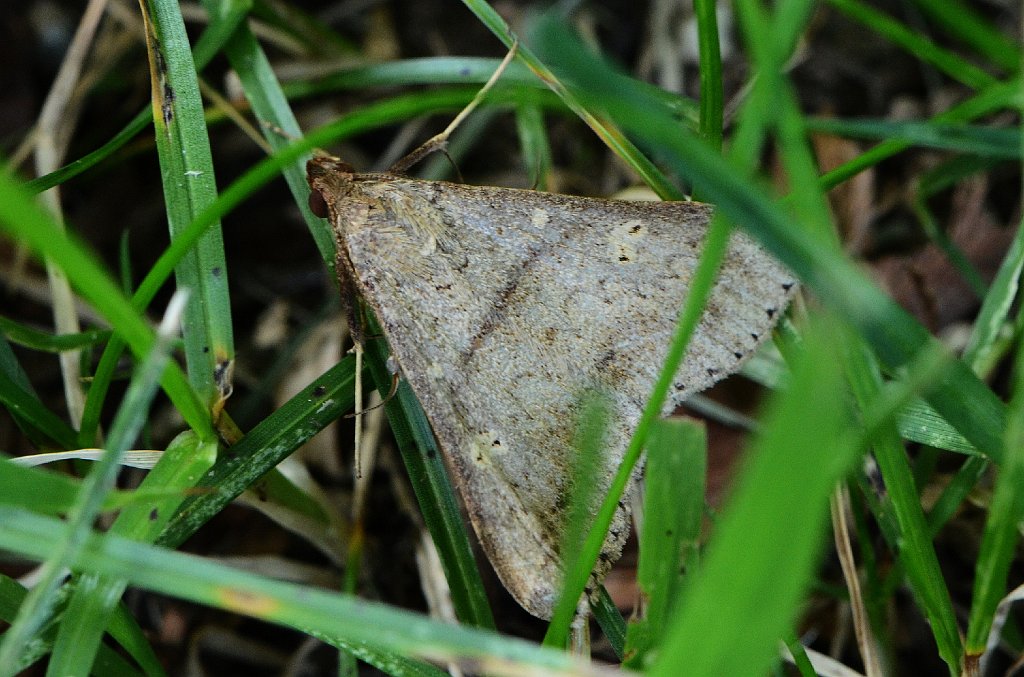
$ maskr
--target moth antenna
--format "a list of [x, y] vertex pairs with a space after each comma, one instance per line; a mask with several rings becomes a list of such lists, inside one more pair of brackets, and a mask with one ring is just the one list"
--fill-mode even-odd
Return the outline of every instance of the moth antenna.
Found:
[[442, 132], [436, 135], [395, 163], [389, 168], [388, 172], [394, 174], [403, 174], [425, 157], [430, 154], [437, 151], [446, 151], [448, 140], [451, 134], [466, 117], [478, 106], [506, 69], [516, 54], [518, 46], [518, 40], [512, 44], [510, 49], [498, 67], [485, 84], [472, 99]]

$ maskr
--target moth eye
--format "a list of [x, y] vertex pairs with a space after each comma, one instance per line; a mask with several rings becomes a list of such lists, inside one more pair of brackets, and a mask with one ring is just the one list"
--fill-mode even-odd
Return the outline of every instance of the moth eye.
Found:
[[329, 213], [328, 210], [327, 203], [322, 194], [319, 190], [314, 189], [309, 196], [308, 202], [310, 210], [314, 215], [320, 218], [327, 218]]

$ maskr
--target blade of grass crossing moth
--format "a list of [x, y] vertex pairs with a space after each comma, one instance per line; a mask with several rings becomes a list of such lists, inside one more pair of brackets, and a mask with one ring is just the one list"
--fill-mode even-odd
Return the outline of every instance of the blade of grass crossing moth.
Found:
[[[209, 142], [195, 68], [179, 5], [171, 0], [140, 0], [145, 27], [152, 83], [156, 146], [158, 151], [169, 230], [173, 239], [216, 199], [216, 188]], [[177, 287], [191, 289], [192, 296], [183, 321], [183, 338], [190, 382], [216, 418], [225, 398], [230, 395], [234, 353], [230, 305], [222, 236], [219, 223], [214, 223], [198, 240], [193, 250], [186, 254], [176, 267]]]
[[135, 439], [146, 420], [150, 403], [157, 389], [160, 377], [168, 361], [171, 344], [171, 329], [178, 321], [184, 299], [176, 295], [172, 300], [159, 338], [150, 354], [146, 357], [135, 373], [111, 427], [106, 454], [91, 469], [68, 516], [61, 545], [48, 553], [36, 586], [32, 589], [0, 644], [0, 674], [4, 673], [4, 666], [13, 666], [27, 642], [44, 623], [54, 607], [61, 577], [65, 569], [70, 567], [91, 532], [91, 526], [101, 508], [106, 495], [113, 487], [119, 468], [119, 460]]
[[[494, 620], [453, 489], [428, 421], [407, 382], [401, 380], [395, 395], [385, 405], [389, 421], [427, 528], [436, 547], [451, 591], [453, 605], [461, 622], [483, 628], [494, 628]], [[392, 378], [386, 366], [388, 354], [384, 341], [368, 341], [365, 352], [366, 365], [383, 398], [388, 395]], [[370, 335], [380, 335], [379, 326], [372, 319], [368, 325]]]
[[[828, 513], [828, 498], [835, 484], [857, 458], [860, 441], [851, 426], [845, 400], [838, 342], [841, 324], [830, 316], [813, 320], [805, 334], [801, 353], [794, 362], [788, 389], [774, 395], [763, 418], [763, 426], [736, 475], [730, 501], [723, 510], [699, 571], [687, 581], [680, 605], [673, 614], [650, 675], [675, 675], [684, 664], [688, 675], [763, 675], [777, 659], [778, 638], [789, 635], [804, 593], [810, 583], [824, 539]], [[743, 628], [743, 642], [735, 642], [735, 628]], [[794, 469], [799, 469], [799, 481], [794, 481]]]
[[625, 666], [641, 671], [649, 666], [651, 654], [656, 654], [678, 602], [685, 575], [694, 573], [698, 568], [700, 534], [704, 508], [707, 450], [706, 430], [701, 422], [685, 419], [670, 419], [657, 422], [653, 429], [647, 451], [637, 584], [640, 591], [640, 614], [630, 621], [628, 629]]
[[[138, 489], [175, 489], [179, 494], [152, 503], [131, 505], [122, 510], [109, 531], [139, 541], [152, 542], [168, 522], [186, 496], [186, 490], [194, 486], [212, 465], [216, 457], [217, 447], [215, 442], [204, 443], [191, 431], [186, 431], [172, 441], [157, 464], [147, 475]], [[125, 581], [103, 577], [96, 574], [80, 574], [63, 618], [54, 647], [48, 673], [55, 675], [74, 674], [93, 662], [105, 629], [127, 585]]]
[[[661, 148], [666, 163], [685, 176], [731, 220], [742, 227], [801, 278], [830, 307], [856, 324], [888, 369], [897, 370], [922, 349], [935, 344], [935, 339], [918, 323], [886, 296], [828, 240], [806, 237], [806, 231], [795, 229], [788, 214], [776, 202], [735, 173], [735, 169], [695, 139], [679, 132], [677, 123], [651, 99], [638, 99], [639, 91], [618, 86], [610, 91], [604, 71], [578, 53], [561, 53], [563, 66], [573, 69], [575, 81], [585, 88], [584, 98], [599, 97], [606, 112], [652, 146]], [[1006, 407], [961, 361], [949, 361], [945, 376], [925, 394], [925, 399], [976, 448], [998, 460]]]
[[[610, 406], [607, 396], [599, 392], [581, 393], [580, 412], [574, 444], [577, 453], [571, 477], [572, 483], [567, 492], [568, 510], [568, 522], [561, 547], [562, 556], [567, 570], [586, 568], [588, 573], [594, 566], [581, 558], [584, 554], [582, 545], [589, 530], [593, 528], [591, 522], [602, 497], [595, 492], [601, 471], [601, 458], [605, 443]], [[553, 624], [543, 640], [546, 646], [563, 648], [569, 646], [569, 625], [557, 626]], [[577, 607], [580, 595], [571, 585], [566, 585], [560, 597], [557, 608]]]
[[[522, 675], [529, 669], [544, 675], [599, 675], [595, 668], [564, 653], [543, 648], [529, 642], [470, 627], [436, 621], [422, 615], [320, 589], [269, 579], [203, 558], [139, 543], [111, 534], [92, 534], [71, 564], [78, 571], [88, 571], [128, 580], [131, 585], [294, 628], [308, 634], [317, 633], [419, 659], [441, 662], [458, 657], [473, 659], [472, 665], [487, 674]], [[58, 520], [35, 515], [15, 508], [0, 505], [0, 547], [35, 559], [44, 556], [64, 538], [64, 527]]]
[[574, 612], [575, 606], [598, 559], [605, 537], [633, 470], [647, 441], [651, 427], [660, 416], [667, 394], [684, 356], [688, 345], [700, 319], [727, 248], [731, 228], [722, 218], [715, 216], [711, 221], [695, 271], [662, 367], [649, 399], [645, 405], [627, 450], [597, 514], [588, 532], [575, 566], [567, 567], [563, 591], [556, 605], [545, 637], [557, 638], [566, 633]]

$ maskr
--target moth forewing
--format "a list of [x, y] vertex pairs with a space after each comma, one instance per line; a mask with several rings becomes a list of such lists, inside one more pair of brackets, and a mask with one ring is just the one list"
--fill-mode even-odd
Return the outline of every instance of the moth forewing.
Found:
[[[662, 364], [701, 249], [712, 210], [699, 203], [628, 202], [418, 180], [390, 175], [358, 175], [338, 160], [316, 159], [309, 163], [309, 184], [324, 202], [335, 229], [344, 273], [376, 313], [400, 369], [421, 401], [455, 477], [477, 535], [503, 583], [530, 613], [548, 618], [560, 588], [562, 559], [560, 553], [567, 518], [565, 493], [572, 480], [573, 428], [579, 416], [578, 394], [594, 389], [611, 394], [604, 461], [596, 479], [598, 493], [605, 494]], [[769, 334], [795, 287], [793, 277], [747, 237], [735, 235], [686, 359], [676, 376], [670, 407], [736, 370]], [[598, 582], [619, 554], [628, 532], [628, 501], [622, 501], [591, 582]]]

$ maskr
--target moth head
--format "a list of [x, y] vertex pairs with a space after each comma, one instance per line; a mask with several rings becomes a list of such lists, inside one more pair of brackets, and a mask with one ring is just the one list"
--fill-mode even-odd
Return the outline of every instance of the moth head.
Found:
[[309, 206], [312, 213], [321, 218], [328, 218], [330, 214], [330, 208], [339, 198], [345, 194], [347, 186], [350, 185], [354, 170], [350, 165], [334, 157], [323, 156], [310, 159], [307, 163], [307, 178], [311, 191], [309, 198]]

